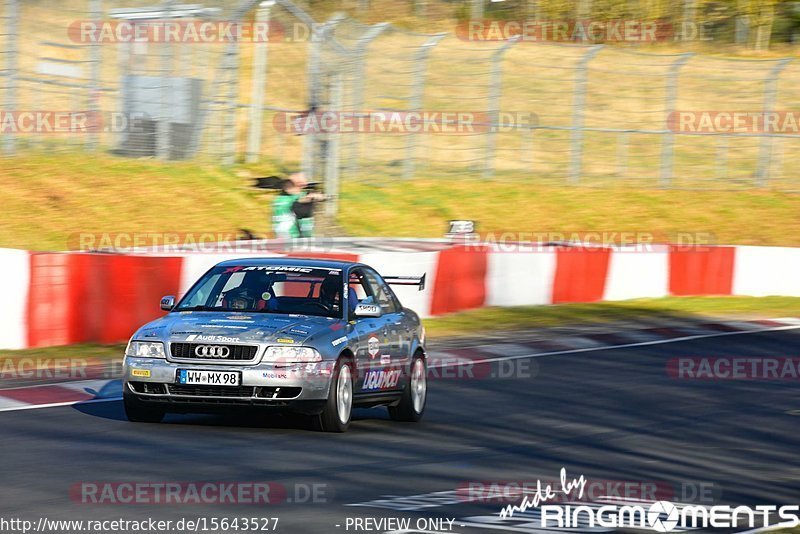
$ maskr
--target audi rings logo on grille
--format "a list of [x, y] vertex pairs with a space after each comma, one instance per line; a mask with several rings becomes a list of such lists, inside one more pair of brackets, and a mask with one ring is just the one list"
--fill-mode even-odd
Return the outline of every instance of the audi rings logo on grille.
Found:
[[230, 349], [226, 346], [202, 345], [197, 345], [194, 351], [196, 356], [200, 357], [215, 358], [227, 358], [230, 354]]

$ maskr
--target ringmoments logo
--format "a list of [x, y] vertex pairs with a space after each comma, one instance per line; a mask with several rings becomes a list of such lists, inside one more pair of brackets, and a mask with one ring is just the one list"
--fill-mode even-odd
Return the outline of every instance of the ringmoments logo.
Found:
[[582, 474], [579, 478], [568, 479], [566, 469], [562, 467], [559, 482], [544, 484], [538, 481], [535, 490], [524, 496], [520, 504], [505, 506], [500, 512], [500, 518], [512, 517], [516, 513], [522, 513], [534, 508], [539, 508], [539, 527], [544, 528], [570, 528], [585, 527], [650, 529], [659, 532], [669, 532], [677, 529], [682, 530], [689, 528], [728, 528], [745, 526], [749, 528], [778, 526], [788, 528], [800, 525], [800, 505], [777, 506], [773, 505], [742, 506], [716, 505], [712, 506], [690, 505], [678, 505], [669, 501], [612, 503], [599, 506], [565, 504], [545, 504], [559, 497], [581, 501], [588, 481]]

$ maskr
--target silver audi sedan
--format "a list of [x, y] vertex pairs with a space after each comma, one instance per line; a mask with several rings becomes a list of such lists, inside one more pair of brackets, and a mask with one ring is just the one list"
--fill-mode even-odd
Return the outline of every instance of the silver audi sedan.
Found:
[[161, 307], [169, 314], [141, 327], [130, 339], [124, 357], [124, 407], [130, 422], [160, 422], [167, 412], [181, 413], [226, 411], [254, 407], [309, 415], [319, 430], [344, 433], [349, 427], [353, 407], [387, 406], [391, 418], [398, 421], [419, 421], [424, 413], [427, 393], [427, 376], [424, 326], [415, 312], [402, 306], [389, 284], [424, 286], [425, 277], [383, 277], [367, 265], [352, 262], [285, 258], [261, 258], [224, 261], [207, 271], [177, 304], [173, 296], [163, 297]]

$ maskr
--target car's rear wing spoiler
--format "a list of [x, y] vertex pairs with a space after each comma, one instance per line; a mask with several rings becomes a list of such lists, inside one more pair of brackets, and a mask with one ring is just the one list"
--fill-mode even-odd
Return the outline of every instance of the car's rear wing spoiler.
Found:
[[425, 286], [426, 274], [419, 277], [413, 276], [385, 276], [383, 277], [386, 282], [391, 285], [412, 286], [417, 286], [419, 291], [424, 290]]

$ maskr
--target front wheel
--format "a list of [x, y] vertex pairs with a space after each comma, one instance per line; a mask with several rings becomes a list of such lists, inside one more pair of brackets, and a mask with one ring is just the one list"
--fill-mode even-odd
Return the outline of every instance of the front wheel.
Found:
[[339, 359], [336, 364], [332, 378], [328, 398], [324, 409], [318, 417], [317, 429], [327, 432], [346, 432], [350, 424], [353, 399], [353, 387], [352, 368], [350, 362], [345, 359]]
[[412, 361], [409, 381], [398, 404], [394, 406], [388, 406], [389, 416], [395, 421], [416, 422], [422, 418], [425, 408], [427, 393], [427, 372], [425, 362], [423, 357], [416, 355]]
[[134, 422], [157, 423], [161, 422], [165, 415], [164, 410], [150, 406], [146, 406], [128, 395], [124, 395], [123, 399], [125, 412], [129, 421]]

